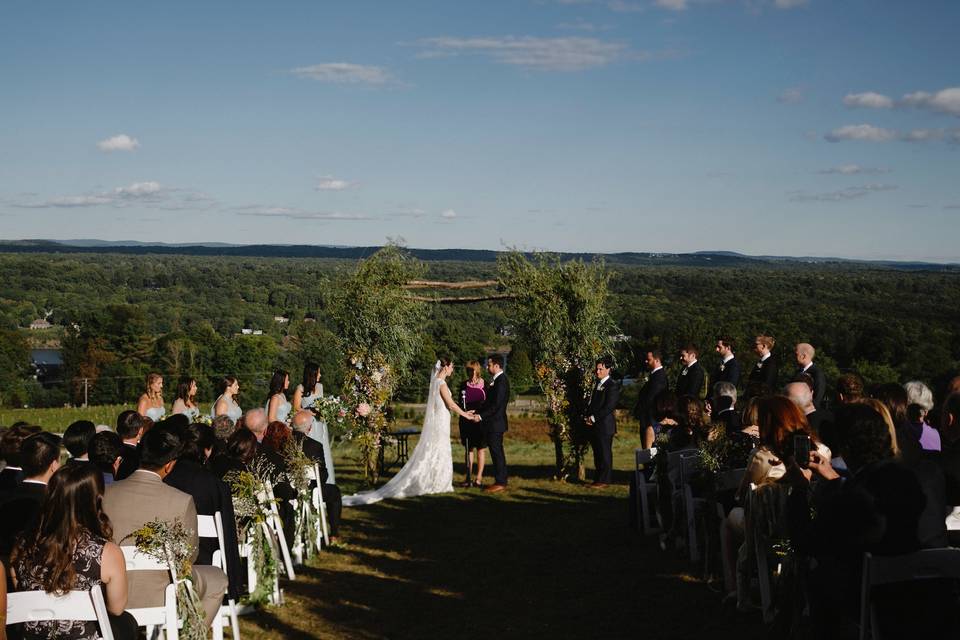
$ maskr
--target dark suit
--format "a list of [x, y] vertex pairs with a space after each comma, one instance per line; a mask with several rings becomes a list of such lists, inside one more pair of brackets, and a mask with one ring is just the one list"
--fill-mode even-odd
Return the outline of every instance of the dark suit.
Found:
[[795, 378], [798, 379], [805, 374], [811, 377], [813, 381], [813, 400], [814, 404], [817, 409], [821, 408], [822, 401], [826, 390], [826, 384], [825, 375], [821, 369], [815, 364], [811, 364], [809, 368], [805, 371], [798, 369]]
[[721, 411], [716, 414], [715, 421], [724, 425], [725, 430], [728, 435], [738, 432], [742, 429], [741, 416], [736, 410], [731, 408]]
[[697, 398], [703, 398], [705, 379], [705, 373], [698, 360], [691, 365], [683, 368], [678, 376], [675, 389], [677, 396], [691, 396]]
[[509, 399], [509, 380], [504, 372], [486, 385], [486, 399], [477, 414], [481, 418], [495, 470], [495, 483], [499, 485], [507, 485], [507, 470], [503, 442], [504, 433], [508, 430], [508, 423], [506, 410]]
[[661, 367], [650, 374], [639, 393], [637, 402], [634, 409], [634, 413], [640, 422], [642, 429], [653, 424], [656, 420], [656, 398], [659, 393], [668, 388], [668, 382], [666, 374], [666, 370]]
[[779, 374], [777, 361], [775, 356], [771, 354], [766, 360], [757, 362], [751, 370], [748, 379], [748, 396], [756, 395], [755, 387], [762, 386], [764, 394], [771, 394], [777, 392], [777, 383]]
[[[218, 510], [221, 514], [224, 531], [224, 549], [229, 586], [227, 591], [234, 600], [240, 597], [242, 577], [235, 518], [230, 487], [194, 460], [182, 459], [177, 462], [172, 472], [163, 479], [165, 483], [193, 497], [198, 515], [213, 516]], [[211, 565], [214, 551], [218, 549], [218, 542], [210, 538], [201, 538], [196, 563], [202, 565]]]
[[590, 399], [586, 416], [593, 418], [591, 441], [594, 457], [595, 477], [594, 482], [610, 484], [612, 477], [612, 447], [613, 437], [616, 432], [615, 410], [619, 399], [619, 385], [609, 377], [595, 388]]
[[740, 364], [734, 356], [725, 363], [721, 363], [716, 370], [711, 380], [711, 386], [719, 382], [728, 382], [736, 386], [739, 384], [740, 374]]
[[0, 512], [3, 516], [0, 520], [0, 555], [5, 557], [9, 556], [17, 537], [31, 526], [38, 515], [44, 498], [47, 492], [47, 484], [31, 482], [21, 482], [14, 490], [4, 493], [0, 500]]
[[342, 493], [338, 486], [327, 482], [329, 474], [325, 464], [325, 458], [323, 445], [302, 433], [294, 431], [293, 436], [300, 445], [305, 455], [319, 466], [321, 495], [327, 508], [328, 523], [330, 527], [330, 535], [338, 538], [342, 511]]
[[123, 443], [120, 454], [121, 458], [121, 462], [117, 471], [116, 480], [123, 480], [129, 477], [139, 468], [140, 462], [139, 452], [137, 446]]
[[15, 490], [19, 485], [23, 479], [23, 474], [22, 469], [7, 466], [0, 473], [0, 492], [6, 492]]

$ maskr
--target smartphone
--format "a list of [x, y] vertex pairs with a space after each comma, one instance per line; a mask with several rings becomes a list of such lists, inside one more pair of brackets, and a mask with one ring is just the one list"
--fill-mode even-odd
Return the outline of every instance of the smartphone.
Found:
[[802, 468], [807, 468], [810, 462], [811, 442], [810, 437], [806, 435], [794, 435], [794, 454], [796, 463]]

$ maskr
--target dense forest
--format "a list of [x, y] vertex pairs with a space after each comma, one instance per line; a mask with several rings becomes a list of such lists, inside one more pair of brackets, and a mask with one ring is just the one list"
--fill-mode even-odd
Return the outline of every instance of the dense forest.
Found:
[[[144, 373], [154, 369], [166, 374], [169, 398], [176, 379], [189, 374], [201, 381], [201, 400], [212, 400], [215, 379], [227, 373], [241, 378], [244, 406], [262, 402], [270, 370], [288, 368], [295, 383], [304, 361], [319, 362], [328, 391], [336, 391], [343, 372], [336, 336], [331, 332], [328, 305], [339, 282], [357, 264], [353, 259], [93, 253], [0, 253], [0, 404], [41, 406], [83, 401], [84, 379], [91, 403], [132, 402], [142, 390]], [[708, 370], [713, 368], [715, 338], [722, 334], [733, 337], [744, 365], [752, 365], [751, 338], [760, 331], [773, 335], [787, 376], [794, 343], [807, 340], [817, 348], [817, 360], [831, 378], [841, 371], [856, 370], [870, 382], [926, 380], [936, 388], [960, 369], [960, 273], [952, 269], [901, 269], [860, 263], [732, 260], [723, 264], [700, 260], [692, 266], [675, 262], [639, 264], [611, 259], [612, 314], [624, 339], [616, 343], [619, 374], [632, 377], [640, 373], [644, 350], [650, 345], [662, 346], [674, 368], [678, 346], [690, 340], [701, 347]], [[509, 347], [511, 373], [517, 387], [533, 385], [531, 365], [522, 344], [512, 344], [509, 300], [456, 304], [431, 304], [422, 349], [400, 392], [402, 399], [416, 399], [425, 388], [426, 372], [439, 354], [450, 354], [458, 363]], [[425, 261], [428, 278], [438, 280], [496, 279], [498, 266], [492, 261]], [[65, 363], [57, 378], [41, 384], [32, 376], [30, 347], [59, 346]], [[55, 328], [35, 331], [24, 328], [44, 316]]]

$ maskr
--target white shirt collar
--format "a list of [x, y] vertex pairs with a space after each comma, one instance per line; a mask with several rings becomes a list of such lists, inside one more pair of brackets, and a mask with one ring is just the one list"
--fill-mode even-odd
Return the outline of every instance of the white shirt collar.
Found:
[[697, 363], [697, 362], [696, 358], [695, 360], [688, 364], [684, 365], [684, 368], [688, 368], [693, 366], [693, 365]]
[[772, 352], [769, 352], [762, 356], [760, 360], [762, 362], [768, 359], [772, 354]]
[[28, 479], [24, 479], [21, 484], [37, 484], [45, 486], [47, 486], [47, 483], [40, 480]]
[[801, 373], [804, 372], [806, 372], [813, 364], [813, 362], [812, 361], [802, 368]]
[[4, 468], [6, 469], [18, 471], [22, 471], [22, 467], [8, 465]]
[[503, 372], [502, 370], [493, 375], [492, 381], [495, 381], [499, 376], [503, 374]]
[[664, 368], [663, 367], [662, 365], [660, 366], [658, 366], [651, 371], [651, 375]]
[[155, 476], [162, 481], [162, 479], [160, 475], [155, 472], [146, 469], [140, 468], [133, 473], [146, 473]]
[[610, 376], [608, 375], [603, 378], [597, 383], [597, 386], [601, 386], [602, 385], [608, 380]]
[[731, 353], [723, 359], [723, 363], [725, 364], [736, 357]]

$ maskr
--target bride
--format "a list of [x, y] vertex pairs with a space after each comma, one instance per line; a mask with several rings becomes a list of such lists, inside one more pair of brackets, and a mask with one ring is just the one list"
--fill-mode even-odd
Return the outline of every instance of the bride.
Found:
[[471, 417], [473, 412], [465, 412], [453, 401], [445, 380], [453, 371], [455, 365], [447, 358], [441, 358], [434, 367], [420, 439], [406, 464], [386, 485], [374, 491], [363, 492], [342, 498], [344, 506], [354, 506], [374, 503], [387, 498], [402, 498], [435, 493], [452, 492], [452, 457], [450, 439], [450, 411], [462, 416]]

